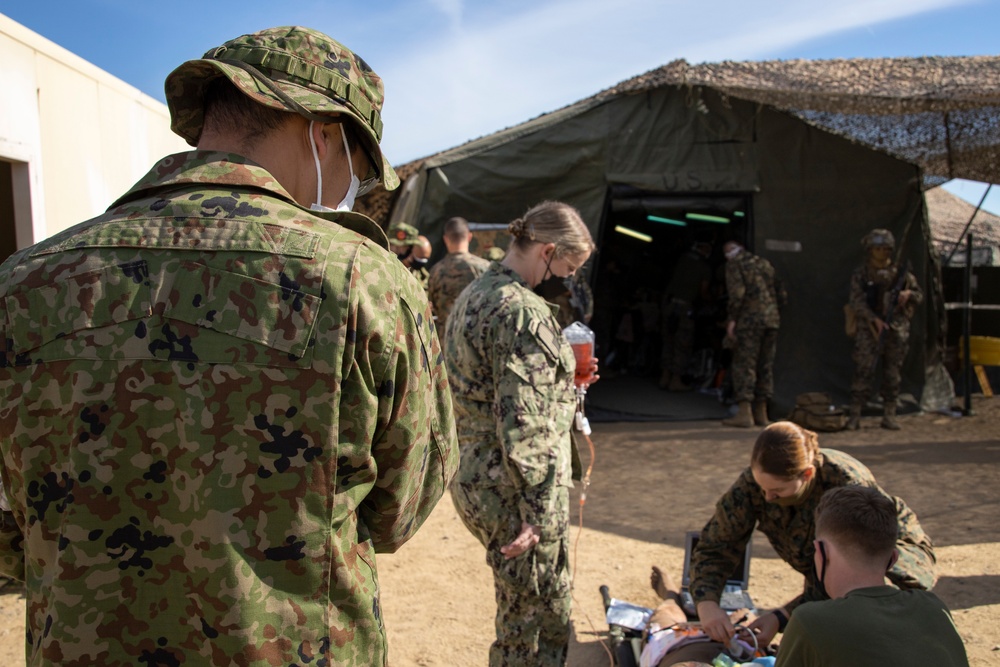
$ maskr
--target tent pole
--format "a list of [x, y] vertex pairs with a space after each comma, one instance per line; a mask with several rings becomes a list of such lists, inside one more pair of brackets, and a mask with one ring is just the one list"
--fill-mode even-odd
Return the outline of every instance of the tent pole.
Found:
[[[990, 183], [973, 213], [959, 238], [957, 239], [955, 244], [945, 263], [946, 267], [949, 264], [957, 249], [961, 243], [962, 239], [968, 231], [976, 215], [981, 208], [992, 187], [993, 183]], [[969, 261], [971, 261], [971, 254]]]
[[973, 414], [971, 403], [972, 377], [971, 342], [970, 343], [972, 311], [972, 264], [973, 234], [968, 234], [967, 239], [967, 257], [964, 274], [964, 297], [965, 307], [963, 317], [963, 349], [965, 362], [964, 367], [964, 415], [969, 416]]

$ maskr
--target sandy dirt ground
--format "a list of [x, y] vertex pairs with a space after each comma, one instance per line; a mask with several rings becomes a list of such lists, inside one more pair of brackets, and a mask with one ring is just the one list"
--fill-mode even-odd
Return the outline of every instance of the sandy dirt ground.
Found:
[[[596, 667], [614, 664], [606, 647], [607, 631], [599, 587], [607, 584], [613, 597], [649, 607], [658, 601], [649, 586], [649, 568], [655, 563], [678, 576], [682, 566], [684, 532], [701, 527], [712, 511], [716, 499], [746, 466], [757, 429], [730, 429], [711, 422], [596, 424], [592, 436], [597, 453], [580, 525], [578, 488], [572, 506], [575, 583], [572, 641], [568, 661], [572, 667]], [[933, 414], [903, 416], [901, 432], [879, 429], [877, 418], [865, 418], [862, 431], [821, 434], [821, 446], [844, 450], [868, 465], [886, 490], [907, 500], [936, 544], [940, 578], [935, 591], [951, 609], [973, 666], [1000, 665], [1000, 425], [1000, 398], [976, 398], [973, 416], [954, 418]], [[395, 554], [378, 556], [391, 667], [485, 665], [493, 632], [494, 607], [492, 581], [481, 546], [464, 530], [447, 495], [415, 538]], [[778, 605], [801, 589], [801, 577], [776, 557], [764, 538], [758, 535], [754, 540], [750, 590], [760, 609]], [[0, 591], [0, 665], [23, 666], [24, 600], [21, 588], [12, 584]]]

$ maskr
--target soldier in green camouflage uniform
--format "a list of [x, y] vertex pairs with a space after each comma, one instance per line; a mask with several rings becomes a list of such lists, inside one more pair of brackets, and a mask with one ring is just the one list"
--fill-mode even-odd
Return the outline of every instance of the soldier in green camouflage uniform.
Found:
[[[855, 270], [851, 278], [849, 304], [854, 311], [857, 324], [853, 357], [855, 368], [851, 388], [852, 400], [847, 428], [859, 429], [861, 411], [872, 391], [878, 359], [883, 361], [881, 392], [883, 403], [882, 427], [893, 430], [900, 429], [896, 416], [897, 401], [901, 382], [901, 369], [907, 354], [911, 320], [917, 307], [923, 301], [923, 293], [913, 273], [900, 274], [900, 268], [892, 264], [892, 253], [895, 247], [893, 235], [886, 229], [874, 229], [861, 240], [866, 254], [866, 262]], [[895, 308], [889, 312], [892, 293], [898, 286], [899, 290]]]
[[0, 268], [0, 443], [3, 480], [10, 503], [0, 534], [0, 573], [25, 580], [27, 665], [385, 665], [386, 648], [375, 553], [396, 551], [422, 525], [457, 469], [458, 457], [449, 389], [426, 298], [390, 252], [384, 234], [371, 220], [349, 211], [355, 193], [377, 180], [390, 189], [399, 182], [380, 150], [382, 82], [359, 57], [321, 33], [302, 28], [278, 28], [242, 36], [175, 70], [165, 82], [173, 129], [200, 150], [166, 157], [103, 214], [13, 255]]
[[428, 288], [429, 273], [425, 265], [430, 255], [430, 245], [426, 238], [420, 235], [415, 227], [404, 222], [391, 223], [387, 231], [391, 251], [396, 254], [398, 258], [421, 287], [426, 292]]
[[464, 288], [483, 273], [489, 265], [488, 261], [469, 252], [469, 246], [472, 236], [466, 220], [460, 217], [453, 217], [445, 223], [443, 238], [449, 253], [431, 268], [428, 283], [428, 295], [432, 305], [439, 332], [443, 334], [448, 316], [455, 300]]
[[734, 342], [731, 372], [734, 395], [738, 408], [736, 415], [721, 421], [724, 425], [742, 427], [768, 424], [767, 403], [773, 394], [773, 370], [780, 317], [779, 309], [784, 300], [784, 294], [772, 265], [765, 259], [749, 252], [739, 243], [728, 241], [723, 248], [727, 260], [725, 273], [728, 298], [727, 337]]
[[532, 290], [549, 275], [565, 277], [581, 266], [593, 250], [593, 241], [576, 211], [563, 203], [544, 202], [511, 223], [512, 246], [502, 263], [493, 262], [485, 273], [460, 294], [449, 317], [445, 339], [448, 374], [454, 392], [461, 453], [460, 471], [450, 488], [454, 503], [466, 527], [486, 548], [486, 559], [493, 571], [497, 604], [496, 627], [497, 638], [490, 648], [490, 665], [543, 666], [564, 664], [569, 641], [570, 587], [568, 527], [571, 478], [571, 424], [574, 413], [574, 355], [554, 316], [554, 308]]
[[[752, 625], [761, 629], [761, 643], [769, 641], [800, 603], [828, 598], [820, 584], [813, 565], [814, 543], [814, 511], [825, 491], [835, 487], [856, 485], [874, 488], [895, 503], [899, 523], [898, 560], [886, 574], [897, 587], [930, 590], [936, 581], [935, 566], [936, 560], [931, 540], [923, 531], [914, 512], [899, 498], [891, 496], [880, 487], [872, 474], [861, 462], [840, 451], [818, 448], [817, 435], [790, 422], [777, 422], [762, 431], [755, 446], [751, 464], [717, 502], [714, 516], [706, 524], [693, 554], [690, 590], [708, 634], [727, 625], [731, 637], [732, 626], [714, 619], [719, 611], [718, 602], [726, 580], [736, 567], [755, 528], [765, 534], [778, 556], [805, 577], [803, 593], [784, 605], [777, 613], [764, 614]], [[775, 468], [771, 461], [777, 448], [768, 445], [779, 440], [791, 442], [798, 452], [794, 457], [807, 463], [802, 472], [792, 478]], [[713, 639], [724, 641], [726, 637], [713, 635]]]

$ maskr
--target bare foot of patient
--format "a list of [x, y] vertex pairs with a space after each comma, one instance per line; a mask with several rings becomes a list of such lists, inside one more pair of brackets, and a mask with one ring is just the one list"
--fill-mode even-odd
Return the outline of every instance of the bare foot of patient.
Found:
[[652, 588], [663, 601], [656, 609], [650, 619], [650, 625], [655, 624], [660, 627], [669, 627], [687, 621], [687, 617], [681, 606], [680, 595], [670, 575], [654, 565], [651, 572], [650, 581]]
[[670, 599], [677, 600], [679, 593], [679, 589], [677, 588], [670, 575], [654, 565], [651, 570], [650, 581], [652, 588], [661, 599]]

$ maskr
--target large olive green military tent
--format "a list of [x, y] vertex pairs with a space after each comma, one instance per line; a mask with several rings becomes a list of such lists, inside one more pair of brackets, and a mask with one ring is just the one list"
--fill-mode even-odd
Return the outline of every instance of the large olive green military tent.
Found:
[[505, 223], [544, 198], [566, 201], [578, 207], [598, 241], [599, 255], [592, 280], [597, 294], [595, 328], [604, 327], [605, 354], [620, 332], [609, 312], [663, 289], [675, 259], [695, 238], [736, 239], [774, 263], [791, 296], [782, 316], [776, 368], [775, 411], [787, 410], [800, 391], [828, 391], [845, 400], [851, 377], [851, 341], [844, 335], [843, 312], [850, 272], [862, 260], [860, 238], [874, 227], [888, 228], [903, 242], [902, 253], [928, 294], [913, 324], [913, 342], [902, 389], [920, 401], [927, 377], [939, 377], [942, 301], [922, 191], [955, 177], [994, 182], [1000, 163], [1000, 57], [730, 62], [692, 66], [681, 60], [634, 78], [570, 106], [399, 168], [406, 182], [390, 199], [376, 197], [371, 204], [375, 217], [408, 220], [436, 242], [445, 219], [456, 214], [481, 223]]

